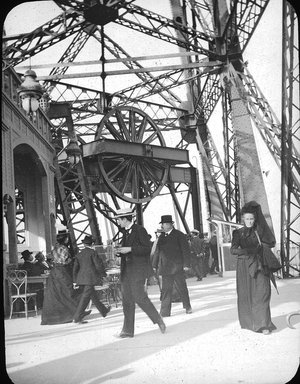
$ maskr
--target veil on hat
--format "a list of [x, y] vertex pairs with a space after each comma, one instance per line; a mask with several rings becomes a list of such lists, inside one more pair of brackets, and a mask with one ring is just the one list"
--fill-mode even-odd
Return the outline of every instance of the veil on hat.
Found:
[[276, 243], [276, 240], [274, 235], [267, 223], [267, 222], [263, 214], [261, 209], [261, 205], [259, 204], [255, 201], [250, 201], [244, 205], [241, 211], [242, 214], [247, 213], [253, 213], [255, 216], [257, 228], [257, 232], [258, 232], [260, 239], [263, 243], [269, 244], [270, 247], [274, 247]]

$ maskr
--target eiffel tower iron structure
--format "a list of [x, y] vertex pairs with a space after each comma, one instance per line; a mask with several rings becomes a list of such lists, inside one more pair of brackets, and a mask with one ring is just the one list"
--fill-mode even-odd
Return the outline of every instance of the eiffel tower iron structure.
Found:
[[[192, 205], [194, 227], [202, 229], [203, 221], [200, 194], [200, 184], [204, 185], [205, 203], [208, 217], [231, 222], [239, 222], [241, 206], [248, 200], [259, 200], [270, 225], [272, 221], [253, 129], [257, 131], [281, 172], [281, 219], [280, 250], [284, 277], [290, 276], [292, 248], [296, 248], [299, 255], [300, 188], [299, 139], [299, 61], [298, 20], [294, 9], [288, 1], [282, 1], [282, 115], [277, 117], [250, 72], [250, 67], [243, 59], [243, 54], [268, 6], [270, 0], [180, 0], [148, 1], [149, 9], [139, 6], [139, 1], [127, 0], [56, 0], [57, 16], [30, 32], [15, 36], [4, 36], [3, 71], [13, 67], [17, 72], [24, 71], [30, 60], [31, 69], [37, 69], [38, 77], [51, 100], [48, 115], [52, 123], [52, 142], [57, 154], [55, 160], [57, 217], [68, 227], [74, 249], [85, 234], [93, 234], [98, 245], [103, 243], [96, 215], [103, 215], [111, 226], [117, 239], [119, 227], [113, 216], [123, 200], [136, 208], [138, 222], [143, 223], [143, 214], [153, 198], [166, 190], [170, 194], [179, 217], [186, 231], [190, 230], [186, 218], [187, 206]], [[218, 103], [222, 103], [222, 136], [207, 125]], [[80, 154], [78, 164], [69, 163], [67, 155], [71, 145]], [[195, 148], [201, 167], [194, 167], [189, 158], [189, 148]], [[221, 139], [223, 143], [222, 154], [217, 144]], [[167, 17], [162, 5], [170, 8]], [[48, 62], [40, 59], [47, 53]]]

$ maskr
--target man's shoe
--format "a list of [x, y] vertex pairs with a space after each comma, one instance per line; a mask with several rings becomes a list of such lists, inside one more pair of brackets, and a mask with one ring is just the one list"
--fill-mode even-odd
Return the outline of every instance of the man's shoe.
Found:
[[192, 308], [187, 308], [186, 310], [186, 314], [192, 314]]
[[172, 315], [168, 314], [164, 314], [160, 313], [160, 316], [163, 317], [169, 317]]
[[83, 318], [91, 314], [92, 311], [90, 310], [86, 311], [84, 311], [83, 314], [82, 318]]
[[89, 322], [85, 320], [84, 320], [73, 320], [72, 323], [79, 324], [85, 324]]
[[111, 310], [111, 306], [110, 306], [106, 308], [106, 311], [101, 315], [105, 318], [110, 311]]
[[[92, 311], [90, 310], [86, 311], [84, 311], [82, 315], [78, 321], [73, 320], [73, 322], [79, 323], [83, 323], [84, 319], [83, 321], [83, 318], [86, 316], [90, 315]], [[87, 321], [84, 322], [85, 323], [87, 323]]]
[[120, 338], [133, 338], [134, 336], [135, 335], [125, 332], [122, 331], [118, 336]]
[[162, 334], [164, 334], [166, 330], [166, 326], [162, 319], [160, 319], [157, 324], [158, 324], [159, 327]]

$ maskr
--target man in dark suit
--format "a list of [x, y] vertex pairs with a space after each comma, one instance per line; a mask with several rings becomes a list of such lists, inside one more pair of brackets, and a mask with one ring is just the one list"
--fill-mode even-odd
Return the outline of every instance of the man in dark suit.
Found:
[[191, 314], [192, 312], [189, 296], [184, 273], [184, 267], [190, 265], [190, 247], [186, 236], [180, 231], [175, 229], [173, 225], [174, 223], [171, 215], [161, 216], [161, 226], [164, 232], [159, 238], [157, 243], [158, 259], [158, 264], [156, 267], [158, 270], [158, 274], [162, 276], [161, 308], [160, 313], [162, 317], [168, 317], [171, 315], [172, 293], [174, 281], [181, 297], [182, 302], [187, 314]]
[[135, 304], [138, 304], [141, 309], [146, 313], [153, 323], [158, 325], [162, 333], [167, 329], [160, 315], [148, 297], [145, 284], [152, 271], [150, 263], [150, 254], [152, 245], [148, 234], [144, 227], [133, 223], [133, 211], [129, 208], [118, 210], [115, 216], [120, 227], [124, 228], [124, 232], [121, 247], [116, 248], [117, 256], [121, 257], [121, 285], [122, 299], [124, 318], [123, 327], [119, 337], [124, 338], [134, 336], [135, 310]]
[[28, 277], [29, 276], [33, 276], [34, 273], [33, 272], [34, 259], [32, 255], [34, 253], [27, 250], [23, 250], [25, 251], [21, 252], [21, 259], [24, 259], [24, 263], [19, 266], [19, 269], [28, 271], [27, 272]]
[[75, 258], [73, 269], [73, 282], [78, 286], [82, 286], [82, 291], [80, 300], [76, 312], [75, 311], [73, 322], [76, 323], [87, 323], [82, 318], [88, 314], [85, 311], [90, 299], [104, 318], [110, 310], [110, 307], [107, 308], [99, 299], [95, 290], [94, 286], [99, 284], [102, 277], [106, 276], [106, 274], [101, 258], [95, 251], [92, 246], [94, 242], [93, 238], [87, 235], [82, 241], [85, 247]]
[[204, 256], [201, 252], [202, 248], [201, 247], [201, 241], [199, 237], [199, 232], [197, 229], [193, 229], [191, 232], [190, 244], [191, 254], [191, 261], [192, 267], [197, 277], [197, 281], [202, 281], [203, 275], [204, 275], [203, 270], [203, 261]]

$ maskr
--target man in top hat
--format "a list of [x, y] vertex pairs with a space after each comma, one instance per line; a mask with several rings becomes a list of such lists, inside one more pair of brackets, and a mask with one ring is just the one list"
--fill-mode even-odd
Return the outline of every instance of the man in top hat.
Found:
[[190, 301], [184, 273], [184, 266], [188, 266], [190, 263], [190, 247], [187, 239], [184, 233], [175, 229], [173, 225], [174, 223], [171, 215], [162, 215], [160, 224], [165, 233], [158, 238], [157, 247], [159, 253], [157, 269], [158, 269], [158, 274], [162, 276], [162, 282], [161, 305], [160, 313], [162, 317], [167, 317], [171, 315], [172, 293], [174, 282], [182, 300], [183, 306], [188, 314], [192, 313]]
[[27, 250], [23, 250], [25, 251], [21, 252], [21, 259], [25, 260], [24, 261], [24, 262], [20, 267], [20, 269], [27, 271], [27, 275], [30, 276], [34, 275], [33, 266], [34, 259], [32, 255], [34, 253]]
[[73, 269], [73, 282], [77, 285], [82, 287], [82, 291], [79, 303], [74, 316], [73, 322], [82, 324], [88, 322], [83, 320], [83, 318], [87, 313], [85, 310], [91, 300], [103, 317], [105, 317], [110, 310], [110, 307], [106, 307], [99, 299], [95, 290], [94, 286], [101, 284], [101, 278], [106, 276], [105, 269], [102, 260], [93, 247], [94, 240], [92, 236], [86, 235], [82, 242], [84, 245], [84, 249], [75, 257]]
[[134, 214], [130, 208], [118, 210], [114, 218], [117, 219], [119, 226], [124, 229], [121, 246], [117, 250], [117, 256], [121, 257], [121, 287], [124, 318], [122, 331], [118, 336], [121, 338], [134, 337], [135, 309], [135, 304], [138, 304], [141, 309], [147, 314], [154, 324], [158, 324], [161, 332], [164, 333], [166, 329], [164, 322], [148, 296], [145, 287], [146, 280], [151, 275], [152, 269], [150, 263], [150, 254], [152, 245], [148, 234], [144, 227], [133, 222], [133, 218]]

